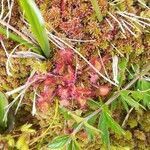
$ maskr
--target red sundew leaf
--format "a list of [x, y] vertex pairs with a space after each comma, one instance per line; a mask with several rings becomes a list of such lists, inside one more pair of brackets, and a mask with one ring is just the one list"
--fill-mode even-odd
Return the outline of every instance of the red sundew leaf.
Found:
[[64, 128], [64, 133], [67, 134], [71, 134], [73, 131], [72, 127], [73, 126], [67, 125], [68, 126]]
[[57, 65], [56, 63], [56, 68], [52, 71], [56, 74], [60, 74], [59, 75], [63, 74], [64, 70], [65, 70], [65, 66], [64, 63], [60, 64], [62, 63], [58, 63]]
[[91, 96], [92, 94], [90, 89], [79, 87], [77, 87], [75, 93], [76, 99], [85, 98], [87, 98]]
[[0, 33], [0, 40], [1, 42], [4, 38]]
[[28, 78], [28, 82], [33, 82], [33, 81], [38, 83], [44, 81], [47, 77], [47, 75], [43, 75], [42, 73], [42, 75], [36, 74], [37, 75], [32, 76], [34, 77]]
[[68, 84], [68, 88], [70, 95], [71, 99], [75, 99], [75, 94], [76, 96], [75, 92], [76, 94], [76, 86], [74, 84], [70, 84], [69, 86]]
[[41, 93], [40, 97], [37, 99], [37, 103], [46, 102], [49, 96], [48, 95], [48, 94], [43, 92], [44, 93]]
[[77, 100], [80, 105], [80, 107], [85, 107], [87, 99], [86, 101], [86, 99], [78, 98]]
[[99, 87], [99, 95], [102, 96], [107, 96], [109, 93], [111, 89], [109, 86], [110, 85], [103, 85]]
[[91, 74], [90, 77], [90, 81], [95, 84], [96, 84], [99, 78], [100, 77], [96, 74]]
[[111, 58], [109, 55], [105, 55], [102, 59], [102, 60], [104, 64], [108, 62]]
[[80, 134], [80, 137], [84, 140], [86, 140], [88, 138], [88, 134], [84, 131], [83, 130]]
[[52, 71], [55, 73], [60, 75], [64, 75], [63, 74], [66, 69], [67, 65], [73, 65], [73, 53], [70, 49], [67, 49], [59, 51], [56, 62], [56, 66], [54, 70]]
[[64, 62], [66, 64], [72, 64], [73, 60], [73, 53], [71, 49], [67, 48], [64, 50], [59, 51], [59, 54], [60, 62]]
[[61, 12], [63, 17], [64, 15], [64, 11], [66, 10], [66, 6], [67, 0], [61, 0], [60, 6]]
[[43, 112], [47, 112], [49, 107], [49, 103], [44, 101], [45, 102], [42, 101], [40, 102], [38, 102], [37, 105], [40, 111]]
[[55, 78], [53, 77], [49, 77], [44, 81], [44, 85], [51, 85], [56, 83], [57, 82]]
[[70, 83], [74, 82], [75, 80], [75, 72], [73, 68], [69, 65], [67, 69], [67, 72], [65, 76], [64, 74], [63, 80], [64, 82], [69, 84]]
[[60, 105], [66, 107], [70, 105], [68, 104], [70, 104], [68, 100], [60, 100]]
[[55, 88], [54, 88], [50, 86], [46, 86], [45, 85], [44, 90], [40, 95], [40, 96], [37, 101], [40, 102], [44, 102], [45, 101], [50, 102], [52, 99], [54, 94]]
[[82, 34], [83, 29], [83, 25], [81, 23], [81, 19], [80, 21], [79, 17], [77, 17], [79, 18], [75, 17], [66, 22], [62, 22], [60, 25], [60, 28], [68, 35], [72, 38], [80, 38], [80, 40], [83, 36], [83, 32]]
[[59, 95], [62, 100], [66, 100], [69, 99], [70, 95], [69, 93], [69, 89], [65, 87], [61, 86], [58, 87], [58, 93], [57, 91], [58, 97]]
[[116, 34], [117, 34], [117, 30], [115, 29], [111, 30], [110, 32], [108, 32], [107, 36], [107, 40], [113, 40]]
[[102, 68], [102, 66], [98, 57], [94, 57], [90, 60], [91, 62], [98, 71], [100, 71]]

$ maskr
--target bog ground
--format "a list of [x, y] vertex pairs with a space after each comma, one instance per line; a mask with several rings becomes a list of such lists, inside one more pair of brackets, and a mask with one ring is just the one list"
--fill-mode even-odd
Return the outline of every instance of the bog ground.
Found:
[[150, 2], [146, 0], [46, 0], [1, 0], [0, 5], [0, 149], [5, 150], [51, 150], [55, 149], [74, 150], [150, 150], [150, 95], [150, 24]]

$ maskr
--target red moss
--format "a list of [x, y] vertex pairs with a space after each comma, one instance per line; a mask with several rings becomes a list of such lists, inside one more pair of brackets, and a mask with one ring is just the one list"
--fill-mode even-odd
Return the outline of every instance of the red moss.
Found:
[[65, 34], [67, 35], [71, 38], [73, 38], [82, 39], [83, 35], [82, 29], [83, 31], [83, 25], [81, 24], [81, 20], [79, 18], [75, 17], [67, 21], [61, 23], [60, 26], [60, 28], [63, 32], [67, 33]]

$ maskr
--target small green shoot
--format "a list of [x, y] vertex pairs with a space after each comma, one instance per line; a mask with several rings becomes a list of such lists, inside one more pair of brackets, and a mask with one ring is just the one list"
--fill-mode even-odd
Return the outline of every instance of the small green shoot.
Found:
[[99, 7], [98, 1], [96, 0], [90, 0], [92, 5], [97, 17], [97, 18], [100, 23], [103, 19], [103, 17], [101, 11]]

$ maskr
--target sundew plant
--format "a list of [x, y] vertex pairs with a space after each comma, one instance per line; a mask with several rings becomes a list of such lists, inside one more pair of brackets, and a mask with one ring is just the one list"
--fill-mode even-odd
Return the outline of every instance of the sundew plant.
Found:
[[148, 149], [149, 145], [148, 133], [150, 132], [149, 126], [150, 92], [150, 64], [149, 60], [150, 46], [150, 6], [148, 0], [88, 0], [50, 0], [1, 0], [0, 5], [0, 84], [0, 144], [3, 149], [16, 149], [20, 150], [41, 149], [52, 150], [57, 149], [74, 150], [101, 149], [103, 150]]

